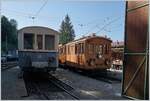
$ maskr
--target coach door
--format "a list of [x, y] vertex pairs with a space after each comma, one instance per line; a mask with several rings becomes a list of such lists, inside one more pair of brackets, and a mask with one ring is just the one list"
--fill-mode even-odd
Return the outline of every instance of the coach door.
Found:
[[148, 44], [149, 40], [148, 31], [148, 11], [149, 5], [147, 1], [128, 1], [126, 4], [126, 13], [125, 32], [125, 40], [124, 59], [123, 77], [122, 90], [122, 95], [133, 99], [148, 99], [149, 95], [149, 83], [148, 78], [149, 74], [148, 69], [149, 69], [148, 64], [149, 66], [148, 59], [149, 59], [148, 56], [149, 55], [148, 51], [149, 49]]

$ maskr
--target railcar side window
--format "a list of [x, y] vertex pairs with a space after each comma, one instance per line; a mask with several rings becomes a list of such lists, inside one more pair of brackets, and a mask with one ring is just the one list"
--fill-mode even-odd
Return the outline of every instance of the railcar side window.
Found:
[[70, 50], [71, 54], [74, 54], [74, 46], [69, 47], [71, 48], [71, 52]]
[[55, 46], [54, 38], [56, 38], [52, 35], [45, 35], [45, 49], [48, 50], [54, 50], [54, 44]]
[[77, 44], [75, 44], [75, 54], [77, 54], [77, 48], [78, 50], [77, 45]]
[[38, 49], [42, 49], [43, 47], [43, 36], [41, 35], [37, 35], [37, 47]]
[[34, 34], [28, 33], [24, 33], [24, 49], [33, 49], [34, 47]]
[[108, 45], [106, 43], [105, 48], [105, 54], [108, 54]]
[[78, 53], [80, 54], [82, 50], [81, 49], [81, 43], [79, 43], [78, 46]]
[[102, 49], [103, 53], [104, 55], [106, 51], [105, 46], [104, 44]]
[[89, 53], [93, 52], [92, 51], [92, 45], [90, 44], [88, 45]]
[[62, 54], [63, 52], [63, 48], [59, 48], [59, 53]]
[[63, 47], [63, 54], [66, 54], [66, 47]]
[[70, 54], [70, 46], [68, 44], [68, 54]]
[[81, 46], [81, 53], [84, 53], [84, 43], [82, 43]]

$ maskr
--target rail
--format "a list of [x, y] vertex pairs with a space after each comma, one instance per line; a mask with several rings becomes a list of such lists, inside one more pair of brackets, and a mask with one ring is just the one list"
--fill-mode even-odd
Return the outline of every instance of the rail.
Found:
[[55, 77], [51, 75], [49, 76], [50, 80], [51, 84], [52, 83], [64, 91], [71, 96], [77, 100], [81, 100], [80, 99], [77, 95], [74, 94], [75, 89], [69, 85], [60, 80]]
[[2, 72], [4, 70], [6, 70], [10, 68], [14, 67], [18, 65], [18, 62], [7, 62], [5, 63], [1, 63], [1, 68]]

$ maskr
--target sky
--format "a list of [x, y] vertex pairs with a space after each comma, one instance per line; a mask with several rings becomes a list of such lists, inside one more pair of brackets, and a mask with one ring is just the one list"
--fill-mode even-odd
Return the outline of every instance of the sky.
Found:
[[[14, 19], [17, 21], [18, 25], [18, 29], [20, 29], [27, 26], [43, 26], [51, 28], [57, 31], [59, 31], [62, 20], [65, 18], [65, 17], [67, 13], [70, 17], [73, 27], [75, 31], [75, 35], [76, 35], [75, 39], [81, 38], [82, 36], [86, 36], [91, 34], [92, 33], [96, 33], [96, 35], [101, 36], [105, 36], [105, 35], [110, 38], [114, 41], [123, 41], [124, 39], [124, 33], [125, 5], [125, 1], [93, 1], [87, 0], [89, 1], [83, 0], [33, 0], [2, 0], [1, 5], [1, 14], [4, 15], [10, 19]], [[36, 17], [33, 21], [32, 17]]]

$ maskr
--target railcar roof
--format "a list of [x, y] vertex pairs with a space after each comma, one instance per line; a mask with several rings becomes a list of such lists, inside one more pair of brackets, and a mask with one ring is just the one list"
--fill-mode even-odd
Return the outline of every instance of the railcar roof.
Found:
[[104, 39], [109, 41], [112, 42], [112, 40], [108, 38], [101, 36], [88, 36], [84, 37], [80, 38], [81, 39], [74, 40], [66, 44], [70, 44], [75, 42], [79, 42], [91, 39], [95, 38]]
[[24, 27], [18, 30], [18, 32], [19, 32], [24, 29], [31, 28], [41, 28], [53, 31], [57, 33], [58, 35], [59, 33], [59, 32], [53, 29], [47, 27], [41, 26], [26, 26], [28, 27]]

